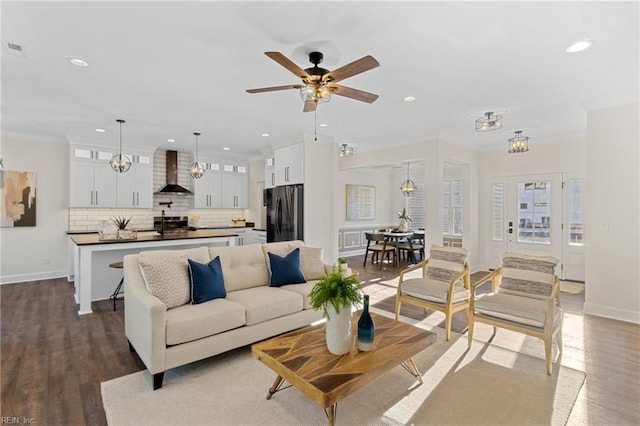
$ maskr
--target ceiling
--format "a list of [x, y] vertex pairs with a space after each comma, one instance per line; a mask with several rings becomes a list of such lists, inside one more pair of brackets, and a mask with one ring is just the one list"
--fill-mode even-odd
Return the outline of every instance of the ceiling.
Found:
[[[350, 143], [362, 151], [441, 138], [477, 150], [503, 149], [516, 129], [531, 137], [532, 150], [539, 143], [562, 141], [586, 135], [586, 111], [639, 101], [639, 2], [333, 2], [2, 2], [2, 136], [40, 141], [118, 146], [117, 118], [126, 120], [122, 130], [124, 147], [194, 150], [194, 132], [200, 132], [200, 154], [254, 157], [275, 146], [312, 138], [317, 128], [319, 143]], [[303, 104], [296, 90], [250, 94], [245, 89], [300, 83], [297, 77], [263, 54], [267, 51], [280, 51], [304, 69], [309, 66], [307, 54], [314, 49], [324, 52], [323, 68], [334, 69], [370, 54], [378, 60], [381, 66], [340, 83], [380, 95], [378, 101], [369, 104], [334, 95], [329, 103], [318, 105], [317, 115], [302, 112]], [[504, 128], [496, 132], [475, 133], [474, 120], [489, 110], [504, 114]], [[564, 53], [569, 44], [587, 38], [593, 40], [593, 47], [580, 53]], [[89, 67], [75, 67], [66, 60], [72, 55], [87, 60]], [[24, 56], [12, 54], [6, 43], [22, 45]], [[402, 101], [408, 94], [417, 97], [412, 103]], [[329, 126], [316, 128], [316, 120]]]

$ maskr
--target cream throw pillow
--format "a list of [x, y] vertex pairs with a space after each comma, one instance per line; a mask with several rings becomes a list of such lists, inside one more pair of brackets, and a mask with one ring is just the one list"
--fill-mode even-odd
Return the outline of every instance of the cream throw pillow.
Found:
[[141, 271], [146, 285], [149, 292], [162, 301], [169, 309], [189, 303], [191, 299], [190, 283], [190, 279], [188, 267], [188, 258], [187, 254], [175, 255], [162, 258], [155, 256], [145, 256], [146, 253], [140, 253], [138, 258]]
[[304, 276], [307, 281], [318, 279], [326, 274], [324, 264], [322, 257], [323, 249], [314, 247], [300, 246], [300, 255], [301, 269]]

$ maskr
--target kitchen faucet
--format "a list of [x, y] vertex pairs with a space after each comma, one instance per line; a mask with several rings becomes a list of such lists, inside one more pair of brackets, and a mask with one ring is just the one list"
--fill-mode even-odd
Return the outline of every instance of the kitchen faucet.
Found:
[[[161, 223], [160, 234], [163, 238], [165, 231], [165, 211], [166, 210], [162, 209], [161, 214]], [[173, 202], [171, 199], [170, 201], [166, 202], [159, 202], [160, 207], [161, 206], [167, 206], [168, 209], [170, 209]]]

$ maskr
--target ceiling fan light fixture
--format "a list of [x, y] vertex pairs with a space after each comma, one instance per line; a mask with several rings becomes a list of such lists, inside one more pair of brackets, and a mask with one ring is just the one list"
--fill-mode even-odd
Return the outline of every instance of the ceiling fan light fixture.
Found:
[[205, 168], [202, 163], [198, 161], [198, 138], [201, 134], [197, 132], [193, 132], [196, 138], [196, 150], [195, 161], [191, 165], [189, 170], [189, 174], [190, 174], [192, 178], [197, 179], [201, 178], [205, 172]]
[[119, 124], [120, 129], [119, 146], [119, 153], [114, 155], [109, 162], [110, 166], [115, 172], [120, 173], [124, 173], [130, 169], [131, 165], [131, 159], [126, 155], [122, 154], [122, 124], [126, 122], [120, 118], [116, 120]]
[[301, 88], [300, 89], [300, 96], [304, 103], [311, 101], [320, 102], [324, 103], [329, 101], [331, 97], [331, 91], [326, 84], [311, 83]]
[[340, 147], [339, 153], [339, 157], [352, 157], [354, 152], [352, 147], [347, 144], [342, 144]]
[[515, 132], [515, 136], [509, 139], [508, 140], [509, 144], [509, 148], [508, 153], [523, 153], [529, 151], [528, 142], [530, 138], [526, 136], [522, 136], [523, 131], [519, 130]]
[[482, 117], [478, 118], [475, 122], [476, 131], [481, 132], [492, 131], [497, 130], [503, 127], [503, 116], [496, 114], [492, 112], [486, 112]]

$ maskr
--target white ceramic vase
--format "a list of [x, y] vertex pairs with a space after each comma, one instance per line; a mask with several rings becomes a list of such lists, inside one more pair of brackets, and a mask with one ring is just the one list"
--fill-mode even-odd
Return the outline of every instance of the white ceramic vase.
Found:
[[342, 355], [348, 353], [351, 349], [353, 343], [352, 324], [352, 316], [350, 308], [341, 307], [339, 315], [330, 304], [327, 309], [328, 315], [326, 322], [326, 342], [329, 352], [335, 355]]

